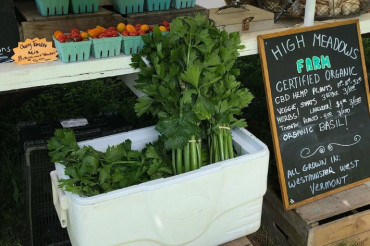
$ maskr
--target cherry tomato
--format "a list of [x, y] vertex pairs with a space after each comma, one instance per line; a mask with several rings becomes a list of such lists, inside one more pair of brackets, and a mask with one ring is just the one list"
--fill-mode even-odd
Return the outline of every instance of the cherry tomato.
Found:
[[112, 37], [113, 36], [113, 32], [109, 30], [108, 29], [105, 33], [108, 37]]
[[75, 28], [71, 30], [70, 33], [71, 35], [76, 34], [80, 34], [80, 31], [77, 29]]
[[145, 35], [147, 33], [143, 30], [139, 30], [138, 33], [138, 35]]
[[137, 24], [136, 23], [135, 28], [137, 31], [140, 30], [141, 24]]
[[108, 35], [104, 33], [102, 33], [98, 35], [98, 38], [104, 38], [108, 37]]
[[62, 34], [64, 33], [59, 30], [58, 30], [54, 32], [54, 35], [55, 39], [58, 39], [59, 35], [64, 35]]
[[86, 39], [88, 39], [89, 36], [87, 32], [81, 32], [80, 34], [81, 38]]
[[59, 35], [57, 39], [60, 43], [62, 43], [66, 42], [66, 36], [62, 34], [63, 35]]
[[71, 37], [68, 38], [67, 37], [65, 42], [74, 42], [74, 39]]
[[160, 26], [159, 29], [161, 32], [166, 32], [167, 30], [168, 29], [164, 26]]

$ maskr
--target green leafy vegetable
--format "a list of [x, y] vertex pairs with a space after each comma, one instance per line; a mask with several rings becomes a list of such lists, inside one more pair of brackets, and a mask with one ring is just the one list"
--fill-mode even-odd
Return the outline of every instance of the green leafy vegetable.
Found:
[[188, 16], [176, 18], [171, 24], [171, 30], [165, 37], [156, 29], [153, 36], [144, 38], [145, 46], [140, 54], [133, 55], [131, 66], [140, 69], [136, 87], [147, 95], [139, 98], [135, 108], [138, 115], [148, 113], [158, 118], [157, 129], [163, 137], [166, 149], [172, 150], [172, 165], [175, 174], [201, 167], [201, 145], [202, 133], [207, 132], [211, 155], [210, 162], [225, 160], [234, 156], [232, 145], [230, 127], [246, 127], [245, 120], [236, 118], [253, 98], [252, 94], [246, 89], [241, 88], [240, 83], [235, 78], [240, 72], [232, 68], [238, 56], [238, 49], [242, 48], [239, 33], [229, 33], [217, 29], [205, 16], [199, 15], [193, 17]]
[[131, 140], [127, 140], [120, 144], [108, 147], [105, 153], [97, 151], [90, 146], [86, 146], [82, 148], [78, 146], [72, 129], [57, 129], [54, 136], [48, 143], [49, 154], [53, 162], [58, 162], [65, 165], [65, 173], [71, 179], [60, 179], [60, 186], [71, 192], [85, 196], [92, 196], [159, 178], [166, 177], [172, 175], [171, 167], [166, 152], [162, 147], [163, 143], [159, 141], [154, 143], [150, 143], [141, 151], [131, 149]]

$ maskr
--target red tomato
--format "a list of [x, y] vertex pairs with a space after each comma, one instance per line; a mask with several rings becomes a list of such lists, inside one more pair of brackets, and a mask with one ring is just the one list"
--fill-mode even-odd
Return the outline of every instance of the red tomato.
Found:
[[66, 36], [64, 35], [59, 35], [57, 39], [60, 43], [62, 43], [66, 42]]
[[68, 38], [67, 37], [65, 42], [74, 42], [74, 39], [71, 37]]
[[112, 37], [113, 36], [113, 32], [109, 30], [104, 33], [109, 37]]
[[80, 34], [80, 31], [77, 29], [75, 28], [71, 30], [70, 33], [71, 35], [76, 34]]
[[138, 35], [145, 35], [147, 33], [143, 30], [139, 30], [138, 33]]
[[127, 31], [123, 31], [121, 34], [124, 36], [129, 36], [129, 33]]
[[104, 38], [108, 37], [108, 35], [104, 33], [102, 33], [98, 35], [98, 38]]
[[137, 24], [136, 23], [135, 28], [137, 31], [140, 30], [141, 24]]
[[117, 31], [112, 31], [112, 37], [116, 37], [120, 35], [119, 34]]
[[112, 31], [116, 31], [116, 27], [108, 27], [108, 30]]
[[149, 25], [149, 31], [153, 31], [153, 26], [151, 25]]
[[137, 31], [131, 31], [129, 34], [129, 36], [138, 36], [138, 35]]
[[165, 27], [168, 27], [169, 26], [169, 22], [168, 22], [164, 20], [163, 22], [162, 22]]

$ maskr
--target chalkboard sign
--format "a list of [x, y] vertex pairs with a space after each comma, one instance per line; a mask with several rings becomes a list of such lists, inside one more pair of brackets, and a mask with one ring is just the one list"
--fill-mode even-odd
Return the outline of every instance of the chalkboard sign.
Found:
[[370, 100], [366, 69], [358, 20], [352, 20], [292, 30], [260, 36], [258, 40], [264, 75], [267, 102], [284, 205], [286, 209], [291, 209], [304, 204], [363, 183], [370, 180]]
[[13, 61], [11, 58], [13, 54], [13, 48], [17, 47], [19, 39], [19, 35], [18, 28], [14, 12], [13, 0], [1, 0], [0, 17], [0, 63]]

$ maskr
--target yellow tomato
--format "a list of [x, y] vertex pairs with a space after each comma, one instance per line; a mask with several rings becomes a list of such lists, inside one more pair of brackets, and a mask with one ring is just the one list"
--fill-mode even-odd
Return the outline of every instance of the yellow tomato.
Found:
[[126, 30], [126, 25], [123, 23], [119, 23], [116, 28], [119, 33], [120, 31], [120, 33]]
[[102, 32], [104, 32], [106, 29], [103, 27], [99, 25], [97, 25], [96, 28], [100, 30]]
[[133, 25], [129, 24], [127, 25], [126, 26], [126, 31], [130, 32], [135, 31], [136, 31], [135, 27]]
[[81, 32], [80, 34], [81, 38], [86, 39], [90, 36], [89, 35], [87, 32]]
[[167, 32], [167, 28], [164, 26], [160, 26], [159, 28], [161, 32]]
[[96, 28], [92, 29], [89, 29], [87, 33], [88, 33], [89, 36], [93, 38], [93, 37], [97, 37], [101, 32], [102, 34], [102, 31], [100, 29]]
[[63, 35], [63, 32], [59, 30], [58, 30], [54, 32], [54, 35], [55, 39], [58, 39], [59, 35]]
[[149, 31], [149, 26], [146, 24], [144, 24], [140, 26], [140, 30], [145, 31], [145, 32]]

